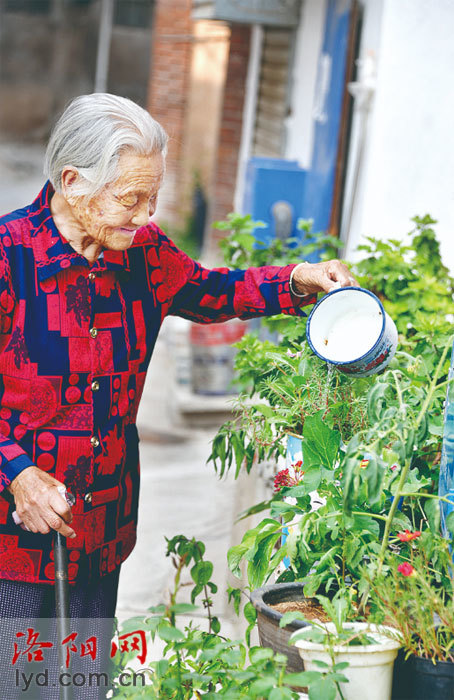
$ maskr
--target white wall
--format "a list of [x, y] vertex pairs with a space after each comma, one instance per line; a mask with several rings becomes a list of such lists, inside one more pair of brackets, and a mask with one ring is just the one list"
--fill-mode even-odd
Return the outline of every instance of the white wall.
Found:
[[[452, 242], [454, 231], [454, 96], [453, 84], [454, 58], [454, 0], [366, 0], [365, 5], [365, 19], [361, 53], [364, 58], [369, 50], [375, 52], [377, 72], [376, 92], [369, 117], [367, 137], [349, 232], [344, 218], [343, 236], [348, 238], [348, 248], [343, 254], [351, 259], [353, 250], [363, 235], [401, 238], [411, 227], [410, 217], [429, 213], [438, 220], [437, 232], [442, 244], [442, 252], [446, 264], [454, 271], [454, 246]], [[355, 120], [344, 214], [348, 212], [352, 189], [352, 175], [358, 141], [359, 121], [357, 114]]]
[[297, 31], [294, 62], [291, 80], [291, 92], [290, 101], [291, 113], [287, 121], [287, 137], [285, 157], [294, 160], [298, 160], [302, 168], [309, 168], [311, 161], [313, 141], [313, 109], [316, 86], [318, 63], [323, 37], [326, 8], [326, 0], [304, 0], [301, 14], [300, 23]]

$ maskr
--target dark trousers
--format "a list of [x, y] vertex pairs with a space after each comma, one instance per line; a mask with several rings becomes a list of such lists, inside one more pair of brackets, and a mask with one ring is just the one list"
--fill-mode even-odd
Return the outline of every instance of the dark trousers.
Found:
[[61, 647], [56, 635], [54, 586], [0, 579], [0, 697], [4, 700], [15, 700], [19, 698], [59, 700], [60, 684], [71, 685], [74, 700], [104, 698], [113, 676], [110, 656], [120, 568], [97, 580], [78, 580], [75, 586], [70, 585], [70, 633], [68, 641], [63, 645], [65, 653], [65, 671], [62, 677], [57, 650]]

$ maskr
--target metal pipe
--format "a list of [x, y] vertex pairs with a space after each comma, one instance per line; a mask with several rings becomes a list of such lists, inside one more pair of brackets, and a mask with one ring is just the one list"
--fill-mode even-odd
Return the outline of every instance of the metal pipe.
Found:
[[[55, 532], [54, 543], [55, 587], [56, 620], [57, 634], [57, 638], [59, 646], [59, 678], [61, 673], [68, 673], [70, 669], [66, 664], [65, 650], [62, 642], [67, 638], [70, 633], [69, 594], [68, 569], [68, 559], [66, 538], [58, 532]], [[72, 700], [72, 689], [70, 685], [63, 685], [59, 683], [60, 700]]]
[[113, 19], [114, 0], [102, 0], [99, 29], [96, 67], [94, 92], [107, 92], [109, 64], [111, 42]]

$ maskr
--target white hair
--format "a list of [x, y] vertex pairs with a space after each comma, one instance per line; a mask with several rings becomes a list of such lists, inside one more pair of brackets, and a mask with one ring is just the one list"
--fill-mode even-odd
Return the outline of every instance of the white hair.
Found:
[[56, 124], [51, 134], [45, 156], [44, 173], [58, 193], [62, 191], [61, 177], [64, 168], [68, 166], [76, 168], [82, 177], [82, 182], [72, 191], [79, 196], [93, 196], [107, 184], [116, 178], [118, 160], [123, 151], [130, 149], [142, 155], [166, 154], [168, 137], [162, 126], [145, 110], [127, 98], [105, 93], [95, 93], [76, 97], [67, 107]]

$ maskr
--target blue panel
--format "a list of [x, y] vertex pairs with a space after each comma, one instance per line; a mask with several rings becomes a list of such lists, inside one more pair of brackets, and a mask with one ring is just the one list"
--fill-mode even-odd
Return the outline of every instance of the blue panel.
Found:
[[250, 159], [247, 168], [243, 212], [251, 214], [253, 219], [266, 222], [269, 228], [257, 230], [257, 238], [267, 245], [272, 241], [276, 234], [272, 210], [273, 205], [278, 201], [287, 201], [293, 211], [291, 236], [302, 238], [302, 233], [296, 229], [297, 220], [302, 216], [303, 195], [306, 171], [299, 167], [297, 161], [288, 161], [279, 159], [263, 158], [255, 158]]
[[[439, 484], [439, 496], [444, 497], [451, 501], [454, 501], [454, 382], [454, 345], [451, 359], [451, 363], [448, 378], [450, 382], [448, 385], [445, 405], [444, 418], [444, 426]], [[450, 513], [454, 510], [454, 506], [440, 501], [442, 529], [445, 537], [449, 537], [449, 534], [446, 523], [446, 519]]]
[[326, 231], [329, 225], [333, 198], [341, 114], [344, 89], [351, 6], [350, 0], [329, 0], [326, 14], [325, 31], [320, 66], [325, 65], [325, 76], [319, 71], [318, 81], [319, 87], [325, 78], [327, 84], [326, 91], [318, 107], [314, 135], [314, 144], [311, 167], [306, 182], [302, 211], [304, 218], [312, 218], [314, 222], [313, 231]]

